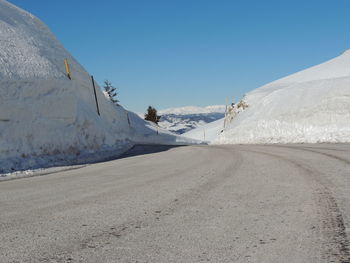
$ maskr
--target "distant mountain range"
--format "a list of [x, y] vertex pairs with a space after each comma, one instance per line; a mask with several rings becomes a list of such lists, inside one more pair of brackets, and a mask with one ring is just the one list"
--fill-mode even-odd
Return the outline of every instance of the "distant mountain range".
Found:
[[159, 124], [160, 127], [166, 129], [170, 131], [178, 134], [182, 134], [196, 128], [211, 122], [215, 121], [224, 117], [225, 105], [214, 105], [212, 106], [202, 107], [190, 106], [175, 108], [171, 108], [158, 111], [158, 113], [161, 117]]

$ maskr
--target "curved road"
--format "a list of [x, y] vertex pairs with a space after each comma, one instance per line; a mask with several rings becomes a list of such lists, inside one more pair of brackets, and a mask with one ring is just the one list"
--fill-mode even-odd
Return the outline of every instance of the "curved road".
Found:
[[43, 176], [0, 182], [0, 262], [260, 262], [305, 262], [309, 263], [350, 262], [350, 144], [330, 144], [306, 145], [242, 146], [199, 146], [179, 147], [156, 153], [128, 157], [108, 162], [89, 165], [79, 169], [69, 170]]

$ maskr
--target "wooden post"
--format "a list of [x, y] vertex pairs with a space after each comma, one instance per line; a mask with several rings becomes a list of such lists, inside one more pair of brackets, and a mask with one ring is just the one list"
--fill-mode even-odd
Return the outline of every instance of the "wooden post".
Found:
[[96, 105], [97, 111], [97, 113], [100, 117], [100, 113], [97, 97], [95, 85], [95, 82], [93, 76], [91, 76], [92, 82], [94, 93]]
[[64, 59], [64, 62], [67, 76], [71, 81], [71, 74], [69, 66], [68, 61], [67, 59]]

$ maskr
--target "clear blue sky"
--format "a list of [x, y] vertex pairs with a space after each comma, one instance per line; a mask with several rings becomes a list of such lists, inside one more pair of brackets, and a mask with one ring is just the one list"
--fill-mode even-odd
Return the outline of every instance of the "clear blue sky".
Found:
[[195, 105], [201, 106], [224, 103], [226, 97], [239, 99], [245, 93], [266, 83], [337, 56], [342, 51], [350, 48], [350, 0], [255, 0], [99, 0], [62, 0], [58, 1], [38, 0], [9, 0], [13, 3], [37, 16], [47, 24], [62, 43], [97, 80], [101, 85], [104, 79], [110, 80], [119, 90], [119, 98], [123, 106], [133, 111], [144, 112], [148, 105], [152, 105], [159, 109], [178, 106]]

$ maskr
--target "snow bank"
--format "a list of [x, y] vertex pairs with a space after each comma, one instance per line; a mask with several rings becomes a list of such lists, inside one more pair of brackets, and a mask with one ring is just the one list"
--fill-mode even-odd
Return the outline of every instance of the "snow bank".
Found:
[[218, 136], [223, 132], [224, 122], [224, 118], [217, 120], [204, 125], [197, 128], [189, 131], [183, 134], [182, 135], [187, 138], [190, 138], [198, 140], [202, 140], [206, 142], [211, 142], [218, 138]]
[[[117, 154], [126, 150], [136, 143], [184, 144], [192, 142], [162, 130], [157, 131], [157, 127], [141, 119], [136, 115], [127, 111], [122, 106], [116, 106], [107, 100], [97, 85], [96, 87], [101, 116], [97, 114], [91, 77], [85, 70], [64, 48], [46, 26], [39, 19], [7, 2], [0, 0], [0, 160], [0, 173], [29, 168], [71, 162], [85, 161]], [[73, 79], [68, 79], [65, 73], [64, 59], [68, 59], [69, 64]]]
[[[254, 90], [246, 95], [245, 100], [249, 106], [246, 110], [238, 114], [235, 118], [221, 134], [212, 140], [215, 143], [307, 143], [330, 142], [334, 143], [345, 142], [350, 142], [350, 51], [345, 51], [339, 56], [331, 60], [273, 82]], [[221, 128], [219, 124], [216, 128], [218, 135]], [[201, 138], [201, 136], [190, 136], [194, 138]]]
[[249, 93], [246, 98], [249, 108], [238, 116], [218, 139], [218, 143], [306, 143], [329, 142], [350, 142], [350, 52], [345, 52], [339, 57], [268, 84]]

